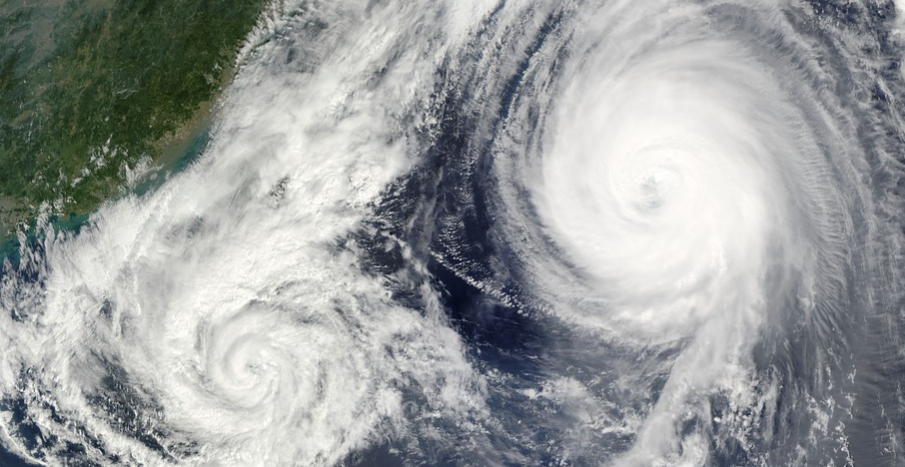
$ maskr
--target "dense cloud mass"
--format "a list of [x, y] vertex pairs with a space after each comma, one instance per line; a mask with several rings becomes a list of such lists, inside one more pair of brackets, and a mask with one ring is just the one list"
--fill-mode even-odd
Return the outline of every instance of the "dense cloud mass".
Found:
[[44, 225], [38, 238], [20, 236], [20, 250], [5, 260], [0, 277], [0, 438], [7, 451], [29, 461], [49, 465], [135, 465], [282, 466], [309, 465], [599, 465], [627, 466], [784, 465], [905, 465], [905, 356], [903, 304], [903, 126], [902, 19], [894, 3], [588, 0], [537, 2], [411, 0], [383, 2], [289, 0], [275, 3], [249, 40], [202, 155], [157, 188], [109, 202], [77, 230]]

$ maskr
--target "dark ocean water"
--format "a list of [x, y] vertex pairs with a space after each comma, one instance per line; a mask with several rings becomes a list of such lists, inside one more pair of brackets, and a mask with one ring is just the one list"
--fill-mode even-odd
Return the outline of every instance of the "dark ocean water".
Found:
[[250, 38], [249, 55], [215, 124], [171, 171], [69, 226], [40, 227], [23, 248], [3, 251], [7, 261], [0, 274], [0, 346], [0, 424], [5, 432], [0, 466], [26, 465], [13, 451], [48, 465], [532, 465], [905, 466], [905, 367], [903, 271], [904, 128], [901, 13], [893, 2], [788, 2], [772, 3], [651, 1], [493, 2], [358, 4], [351, 2], [287, 2]]

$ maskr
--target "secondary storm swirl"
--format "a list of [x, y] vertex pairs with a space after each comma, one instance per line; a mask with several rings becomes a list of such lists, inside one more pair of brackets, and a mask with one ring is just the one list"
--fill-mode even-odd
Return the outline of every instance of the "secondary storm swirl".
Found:
[[[102, 207], [77, 234], [44, 229], [42, 240], [23, 240], [18, 260], [4, 263], [1, 300], [3, 356], [0, 371], [4, 445], [29, 459], [51, 465], [221, 465], [226, 466], [335, 465], [358, 452], [423, 429], [443, 433], [433, 420], [456, 419], [459, 426], [483, 410], [480, 382], [464, 358], [460, 340], [445, 322], [431, 290], [415, 271], [391, 277], [363, 273], [354, 240], [346, 239], [387, 184], [411, 163], [406, 144], [413, 129], [399, 124], [400, 119], [417, 126], [424, 99], [433, 90], [434, 62], [444, 51], [432, 41], [455, 43], [455, 18], [429, 8], [366, 8], [356, 3], [279, 2], [250, 41], [245, 63], [227, 97], [205, 153], [187, 169], [145, 196], [131, 195]], [[412, 24], [450, 20], [428, 40]], [[406, 305], [393, 300], [390, 282], [408, 290]], [[387, 30], [388, 16], [401, 28]]]
[[[354, 455], [381, 448], [386, 463], [505, 465], [826, 465], [877, 452], [900, 454], [905, 405], [880, 400], [901, 389], [873, 384], [883, 376], [867, 359], [905, 367], [894, 346], [900, 332], [901, 200], [889, 194], [900, 174], [901, 128], [886, 108], [869, 103], [864, 90], [901, 94], [901, 76], [880, 77], [886, 63], [861, 61], [856, 54], [893, 45], [889, 35], [846, 34], [819, 18], [820, 4], [683, 1], [450, 2], [409, 0], [399, 2], [279, 1], [250, 41], [203, 156], [148, 194], [126, 196], [101, 208], [78, 233], [46, 230], [41, 240], [23, 239], [19, 255], [4, 263], [0, 286], [0, 442], [24, 457], [50, 465], [326, 465], [367, 463]], [[876, 437], [874, 417], [887, 417], [888, 432]]]

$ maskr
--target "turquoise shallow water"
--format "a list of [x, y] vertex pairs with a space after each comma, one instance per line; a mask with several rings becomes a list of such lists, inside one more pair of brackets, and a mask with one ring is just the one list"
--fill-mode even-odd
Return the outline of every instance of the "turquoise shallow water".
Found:
[[[160, 168], [152, 173], [132, 190], [128, 195], [142, 197], [158, 188], [172, 176], [184, 170], [201, 156], [210, 141], [210, 127], [197, 134], [190, 143], [183, 155], [175, 159], [167, 165]], [[68, 218], [50, 217], [46, 224], [54, 231], [60, 233], [75, 234], [89, 222], [94, 212]], [[18, 263], [20, 244], [18, 238], [13, 237], [0, 241], [0, 259], [9, 259], [14, 265]], [[25, 243], [33, 245], [38, 242], [44, 237], [44, 233], [36, 229], [36, 221], [32, 219], [29, 226], [24, 229]]]
[[893, 3], [879, 10], [809, 1], [781, 7], [737, 1], [620, 0], [557, 3], [464, 2], [411, 2], [404, 12], [396, 4], [304, 1], [273, 29], [231, 90], [210, 144], [202, 133], [184, 156], [121, 199], [82, 219], [54, 226], [74, 235], [51, 243], [31, 236], [19, 269], [5, 270], [0, 311], [0, 422], [25, 455], [57, 465], [121, 465], [125, 456], [136, 456], [133, 465], [361, 465], [539, 465], [576, 466], [901, 465], [905, 404], [897, 397], [905, 380], [902, 347], [902, 150], [900, 109], [890, 104], [905, 94]]
[[[147, 179], [130, 192], [129, 196], [143, 197], [157, 189], [172, 176], [186, 169], [202, 155], [210, 140], [210, 128], [198, 133], [182, 156], [178, 157], [169, 164], [152, 173]], [[47, 226], [55, 232], [67, 235], [76, 235], [91, 222], [93, 212], [64, 219], [55, 217], [48, 219]], [[19, 268], [22, 246], [18, 238], [10, 238], [0, 243], [0, 264], [8, 262], [14, 270]], [[36, 221], [32, 220], [30, 226], [24, 230], [23, 235], [26, 251], [40, 251], [47, 231], [36, 229]], [[5, 449], [0, 442], [0, 467], [32, 467], [38, 465], [25, 461], [15, 454]], [[18, 436], [30, 438], [40, 437], [40, 431], [28, 424], [20, 424]], [[17, 409], [5, 402], [0, 402], [2, 410], [12, 413], [20, 413], [21, 408]], [[83, 449], [79, 446], [72, 446], [73, 453], [78, 453]]]

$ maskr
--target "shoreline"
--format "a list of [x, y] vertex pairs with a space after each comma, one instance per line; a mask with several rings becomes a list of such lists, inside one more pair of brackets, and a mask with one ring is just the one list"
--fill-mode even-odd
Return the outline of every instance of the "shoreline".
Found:
[[[173, 174], [185, 169], [199, 156], [204, 152], [210, 139], [210, 134], [225, 92], [235, 79], [240, 67], [237, 61], [243, 52], [241, 43], [233, 52], [232, 65], [222, 69], [218, 77], [219, 84], [216, 92], [208, 99], [199, 103], [191, 116], [173, 131], [150, 143], [156, 154], [151, 159], [151, 169], [144, 174], [130, 187], [124, 179], [118, 189], [87, 210], [66, 216], [57, 214], [47, 216], [46, 224], [58, 230], [70, 231], [80, 229], [104, 203], [114, 202], [124, 196], [135, 195], [141, 196], [157, 188]], [[41, 214], [20, 218], [13, 225], [5, 226], [0, 217], [0, 259], [18, 256], [20, 231], [25, 234], [27, 244], [41, 236], [36, 230]], [[4, 206], [4, 200], [0, 197], [0, 208], [15, 208], [16, 204], [10, 201], [9, 206]], [[266, 14], [267, 9], [262, 6], [256, 23], [260, 22], [262, 15]], [[32, 213], [37, 209], [28, 208]], [[268, 5], [265, 0], [261, 5]]]

